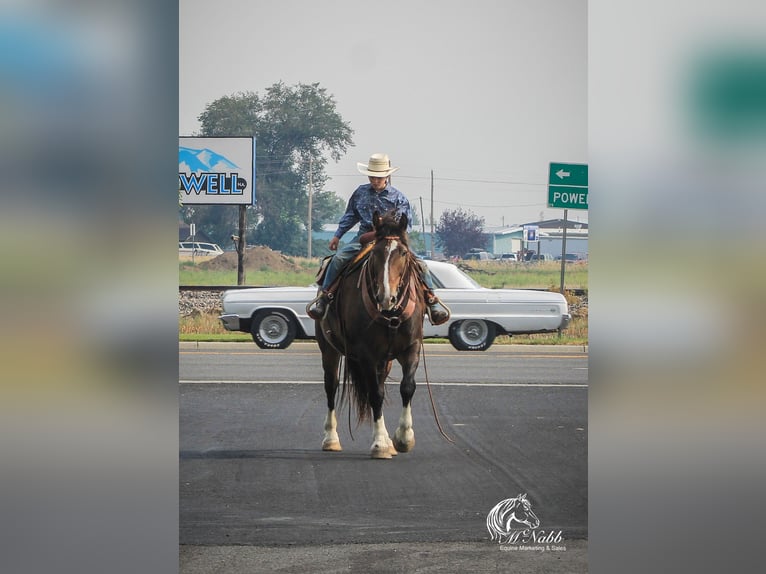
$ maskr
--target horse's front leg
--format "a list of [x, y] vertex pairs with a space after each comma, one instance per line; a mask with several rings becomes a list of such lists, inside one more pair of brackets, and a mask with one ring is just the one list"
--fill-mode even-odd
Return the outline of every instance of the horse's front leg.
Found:
[[324, 422], [324, 434], [322, 444], [322, 451], [341, 451], [342, 449], [337, 431], [337, 424], [335, 406], [335, 398], [339, 382], [339, 376], [338, 371], [340, 360], [340, 354], [336, 351], [328, 344], [325, 341], [323, 346], [320, 342], [322, 350], [322, 360], [324, 372], [324, 385], [327, 401], [328, 410]]
[[376, 378], [377, 382], [374, 389], [370, 394], [370, 404], [373, 416], [373, 441], [371, 449], [371, 457], [378, 459], [389, 459], [397, 454], [392, 441], [387, 430], [382, 410], [385, 394], [385, 380], [391, 367], [391, 362], [389, 361], [379, 366], [376, 370]]
[[412, 450], [415, 444], [411, 407], [411, 402], [416, 388], [415, 375], [419, 361], [419, 345], [415, 345], [400, 362], [403, 372], [403, 376], [400, 386], [400, 393], [402, 400], [403, 408], [399, 420], [398, 426], [394, 434], [393, 445], [398, 452], [408, 452]]

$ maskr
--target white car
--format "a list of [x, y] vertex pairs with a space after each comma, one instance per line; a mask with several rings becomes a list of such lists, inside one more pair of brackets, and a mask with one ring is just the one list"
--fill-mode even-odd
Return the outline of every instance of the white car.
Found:
[[[482, 287], [455, 266], [449, 263], [426, 260], [433, 276], [437, 295], [451, 311], [450, 321], [434, 327], [428, 319], [424, 319], [424, 338], [446, 337], [457, 350], [482, 351], [489, 348], [497, 335], [505, 335], [554, 332], [567, 327], [571, 318], [565, 298], [559, 293], [543, 291], [515, 289], [490, 289]], [[306, 305], [317, 296], [317, 286], [304, 287], [280, 287], [229, 289], [222, 294], [223, 314], [219, 317], [225, 329], [251, 333], [256, 344], [261, 348], [286, 349], [294, 339], [311, 339], [315, 337], [315, 322], [306, 313]]]
[[219, 245], [213, 243], [199, 242], [193, 242], [190, 241], [186, 242], [179, 242], [179, 255], [190, 255], [217, 256], [223, 254], [223, 251]]

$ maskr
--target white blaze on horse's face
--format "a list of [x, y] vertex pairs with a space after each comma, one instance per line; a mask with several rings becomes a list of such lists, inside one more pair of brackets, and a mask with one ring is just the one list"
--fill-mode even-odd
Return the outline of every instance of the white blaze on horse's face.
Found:
[[388, 311], [394, 309], [397, 303], [397, 297], [399, 278], [395, 278], [392, 285], [391, 262], [391, 255], [397, 252], [398, 244], [398, 240], [388, 240], [385, 249], [385, 255], [382, 296], [378, 300], [381, 310]]

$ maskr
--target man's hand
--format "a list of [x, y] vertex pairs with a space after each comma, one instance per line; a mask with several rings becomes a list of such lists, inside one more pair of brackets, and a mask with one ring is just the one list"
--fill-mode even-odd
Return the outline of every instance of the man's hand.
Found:
[[329, 243], [329, 249], [332, 251], [336, 251], [338, 247], [339, 243], [339, 238], [335, 236], [333, 236]]

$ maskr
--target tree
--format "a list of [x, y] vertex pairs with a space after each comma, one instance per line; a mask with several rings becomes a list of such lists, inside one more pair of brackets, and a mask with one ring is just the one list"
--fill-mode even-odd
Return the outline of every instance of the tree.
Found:
[[465, 211], [461, 208], [451, 211], [447, 210], [443, 212], [436, 226], [436, 236], [446, 256], [463, 255], [469, 248], [478, 247], [484, 247], [486, 240], [483, 234], [483, 229], [485, 221], [483, 217], [478, 217], [470, 211]]
[[[329, 157], [338, 162], [352, 144], [353, 131], [337, 112], [334, 97], [316, 83], [287, 86], [280, 82], [266, 89], [264, 95], [248, 92], [222, 97], [207, 105], [199, 117], [202, 136], [254, 136], [256, 143], [256, 206], [249, 208], [247, 242], [262, 244], [289, 254], [304, 254], [306, 250], [306, 230], [308, 226], [308, 184], [312, 181], [312, 227], [316, 229], [326, 220], [339, 218], [345, 203], [331, 191], [322, 191], [327, 178], [324, 171]], [[184, 219], [188, 221], [193, 217], [201, 228], [214, 239], [229, 238], [235, 229], [236, 211], [227, 206], [196, 206], [184, 209]]]

